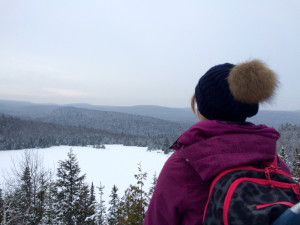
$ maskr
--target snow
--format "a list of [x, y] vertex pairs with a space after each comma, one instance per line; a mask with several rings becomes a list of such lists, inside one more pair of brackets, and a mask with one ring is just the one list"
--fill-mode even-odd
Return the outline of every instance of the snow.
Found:
[[[86, 182], [90, 185], [92, 181], [97, 188], [101, 184], [105, 186], [104, 191], [104, 199], [107, 206], [109, 198], [113, 185], [117, 185], [119, 198], [123, 196], [125, 191], [130, 184], [135, 184], [134, 173], [135, 175], [138, 171], [137, 167], [140, 162], [143, 171], [148, 173], [147, 181], [145, 183], [145, 190], [148, 191], [152, 181], [153, 175], [156, 171], [157, 176], [158, 176], [165, 162], [170, 155], [166, 155], [161, 151], [147, 151], [147, 147], [141, 147], [117, 145], [105, 145], [105, 149], [97, 149], [90, 147], [58, 146], [42, 149], [30, 149], [30, 151], [37, 152], [41, 161], [45, 167], [55, 171], [55, 175], [59, 160], [65, 160], [67, 157], [67, 153], [71, 148], [76, 155], [81, 170], [81, 174], [86, 174]], [[22, 155], [26, 150], [12, 150], [8, 151], [0, 151], [0, 182], [2, 181], [3, 175], [8, 173], [13, 166], [13, 161], [16, 162], [21, 159]], [[96, 189], [96, 193], [98, 196], [98, 189]]]

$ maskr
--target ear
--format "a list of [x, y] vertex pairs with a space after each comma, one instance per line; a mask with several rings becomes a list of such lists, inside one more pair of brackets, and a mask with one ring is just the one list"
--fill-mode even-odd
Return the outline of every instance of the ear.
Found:
[[207, 121], [208, 119], [202, 115], [199, 111], [198, 109], [197, 111], [197, 115], [200, 121]]

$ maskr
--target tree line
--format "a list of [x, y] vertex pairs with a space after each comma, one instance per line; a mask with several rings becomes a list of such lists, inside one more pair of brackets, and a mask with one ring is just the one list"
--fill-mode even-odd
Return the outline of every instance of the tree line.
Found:
[[[0, 150], [8, 150], [34, 148], [43, 148], [60, 145], [79, 146], [113, 144], [122, 144], [126, 146], [133, 146], [148, 147], [149, 150], [154, 150], [161, 149], [166, 153], [170, 152], [169, 147], [179, 136], [165, 135], [160, 134], [155, 136], [135, 135], [127, 134], [131, 132], [115, 133], [106, 130], [77, 126], [62, 125], [46, 122], [26, 120], [0, 114]], [[280, 125], [279, 132], [281, 136], [277, 144], [277, 152], [279, 152], [283, 146], [285, 148], [289, 161], [291, 161], [293, 156], [293, 152], [296, 148], [300, 148], [300, 127], [295, 125], [288, 124]]]
[[[37, 156], [31, 152], [25, 152], [23, 158], [13, 170], [13, 175], [6, 179], [5, 186], [0, 187], [0, 225], [13, 225], [17, 224], [32, 225], [46, 224], [83, 225], [89, 225], [142, 224], [144, 219], [147, 207], [154, 190], [157, 178], [154, 174], [152, 184], [149, 190], [145, 190], [144, 183], [147, 178], [147, 173], [143, 172], [140, 163], [138, 166], [138, 171], [134, 176], [136, 180], [136, 184], [130, 185], [126, 190], [123, 196], [119, 197], [118, 192], [118, 188], [114, 185], [111, 191], [108, 209], [103, 199], [104, 191], [104, 187], [100, 182], [100, 186], [95, 188], [94, 184], [88, 185], [85, 181], [85, 174], [81, 174], [81, 170], [76, 157], [71, 148], [68, 154], [67, 159], [59, 161], [55, 179], [52, 172], [44, 170]], [[98, 201], [96, 196], [98, 194]]]
[[113, 133], [108, 131], [78, 126], [74, 126], [60, 125], [52, 123], [26, 120], [0, 114], [0, 150], [9, 150], [33, 148], [43, 148], [62, 145], [77, 146], [97, 145], [108, 144], [122, 144], [126, 146], [133, 146], [148, 147], [148, 150], [163, 149], [165, 153], [169, 152], [168, 146], [175, 141], [177, 137], [161, 135], [153, 136], [131, 135], [126, 133]]

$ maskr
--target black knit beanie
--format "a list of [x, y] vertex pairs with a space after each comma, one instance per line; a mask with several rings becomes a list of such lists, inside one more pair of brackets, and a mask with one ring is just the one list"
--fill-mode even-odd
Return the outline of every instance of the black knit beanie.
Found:
[[241, 122], [245, 121], [247, 117], [251, 117], [257, 114], [260, 102], [267, 100], [271, 98], [277, 85], [277, 80], [276, 75], [261, 62], [257, 60], [235, 65], [228, 63], [217, 65], [208, 70], [200, 79], [195, 89], [195, 94], [198, 110], [203, 116], [210, 120], [230, 121]]

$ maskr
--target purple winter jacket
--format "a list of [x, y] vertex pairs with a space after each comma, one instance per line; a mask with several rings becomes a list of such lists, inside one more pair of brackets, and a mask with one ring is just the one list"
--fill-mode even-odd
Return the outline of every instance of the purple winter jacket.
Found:
[[[210, 185], [214, 177], [219, 173], [228, 168], [243, 165], [248, 165], [259, 166], [262, 162], [269, 161], [273, 161], [276, 150], [276, 142], [280, 136], [276, 130], [263, 125], [258, 125], [250, 124], [244, 125], [230, 124], [219, 121], [203, 121], [195, 124], [188, 130], [175, 142], [171, 148], [176, 150], [169, 158], [165, 164], [159, 176], [156, 187], [149, 205], [146, 216], [144, 221], [144, 225], [179, 225], [177, 224], [191, 225], [202, 224], [202, 219], [205, 206], [208, 197]], [[290, 173], [285, 164], [281, 161], [280, 165], [284, 171]]]

